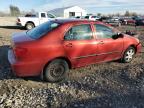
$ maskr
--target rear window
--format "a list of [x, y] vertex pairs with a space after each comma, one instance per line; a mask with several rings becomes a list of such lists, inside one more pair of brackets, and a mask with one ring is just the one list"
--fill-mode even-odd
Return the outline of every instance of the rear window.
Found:
[[27, 32], [28, 36], [32, 38], [33, 39], [39, 39], [40, 38], [47, 33], [58, 27], [60, 24], [52, 21], [48, 21], [48, 22], [42, 24], [28, 31]]

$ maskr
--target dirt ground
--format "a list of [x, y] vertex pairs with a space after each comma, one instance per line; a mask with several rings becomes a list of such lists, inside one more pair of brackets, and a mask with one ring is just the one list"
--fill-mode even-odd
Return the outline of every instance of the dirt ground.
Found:
[[16, 17], [0, 17], [0, 26], [14, 26], [16, 23]]
[[[25, 30], [12, 26], [13, 27], [5, 26], [0, 26], [0, 95], [7, 94], [7, 97], [2, 104], [0, 100], [0, 105], [9, 106], [13, 108], [12, 105], [16, 105], [12, 101], [9, 105], [7, 102], [9, 100], [14, 100], [12, 99], [18, 96], [14, 94], [13, 98], [9, 99], [8, 96], [12, 95], [11, 90], [19, 91], [19, 93], [22, 93], [23, 88], [27, 89], [31, 93], [36, 90], [40, 91], [41, 89], [52, 90], [56, 92], [50, 95], [55, 98], [52, 102], [48, 100], [49, 95], [46, 97], [47, 105], [44, 107], [48, 107], [49, 104], [54, 107], [85, 108], [140, 108], [144, 108], [144, 52], [143, 52], [132, 61], [131, 63], [125, 64], [117, 62], [117, 61], [99, 64], [96, 64], [77, 69], [72, 69], [69, 74], [67, 79], [60, 83], [52, 84], [42, 81], [37, 78], [17, 78], [11, 73], [9, 64], [7, 58], [7, 52], [10, 45], [10, 41], [12, 33], [17, 32], [21, 32]], [[119, 30], [123, 31], [128, 30], [132, 30], [138, 33], [139, 37], [138, 37], [143, 45], [144, 46], [144, 27], [123, 26], [118, 28]], [[22, 107], [25, 106], [26, 100], [30, 102], [29, 98], [25, 98], [24, 103], [21, 99]], [[144, 47], [141, 49], [144, 51]], [[41, 94], [42, 97], [45, 94]], [[35, 97], [32, 94], [31, 97]], [[36, 100], [38, 98], [33, 98]], [[60, 96], [63, 95], [63, 97]]]

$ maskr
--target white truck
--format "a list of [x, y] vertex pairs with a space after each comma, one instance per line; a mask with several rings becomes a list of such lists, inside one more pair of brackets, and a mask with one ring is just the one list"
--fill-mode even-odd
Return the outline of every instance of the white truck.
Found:
[[49, 14], [46, 12], [40, 12], [34, 15], [27, 15], [24, 17], [18, 17], [16, 23], [16, 25], [23, 27], [24, 27], [28, 30], [29, 30], [35, 27], [36, 26], [37, 26], [43, 23], [51, 20], [56, 18], [53, 14]]

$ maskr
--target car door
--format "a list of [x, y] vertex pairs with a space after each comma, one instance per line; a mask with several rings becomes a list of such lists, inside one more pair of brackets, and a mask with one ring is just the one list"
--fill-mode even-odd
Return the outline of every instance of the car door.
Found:
[[48, 19], [46, 13], [40, 13], [40, 17], [39, 22], [41, 24], [48, 21]]
[[94, 24], [94, 26], [96, 30], [96, 36], [98, 44], [98, 53], [97, 60], [100, 62], [109, 61], [113, 60], [118, 59], [121, 57], [121, 52], [122, 54], [124, 44], [122, 36], [121, 38], [114, 39], [113, 36], [115, 34], [116, 34], [112, 28], [101, 24]]
[[95, 62], [96, 58], [96, 53], [97, 47], [96, 40], [94, 38], [91, 25], [89, 24], [82, 24], [78, 25], [75, 25], [70, 28], [66, 33], [64, 37], [64, 46], [65, 52], [68, 58], [71, 60], [74, 67], [78, 67], [93, 63]]

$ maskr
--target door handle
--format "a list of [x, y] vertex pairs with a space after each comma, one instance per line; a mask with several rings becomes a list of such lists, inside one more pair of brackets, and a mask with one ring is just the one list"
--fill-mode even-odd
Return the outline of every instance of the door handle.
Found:
[[72, 47], [72, 43], [68, 43], [67, 45], [66, 43], [66, 47]]
[[103, 43], [105, 42], [102, 41], [98, 42], [98, 44], [105, 44]]

